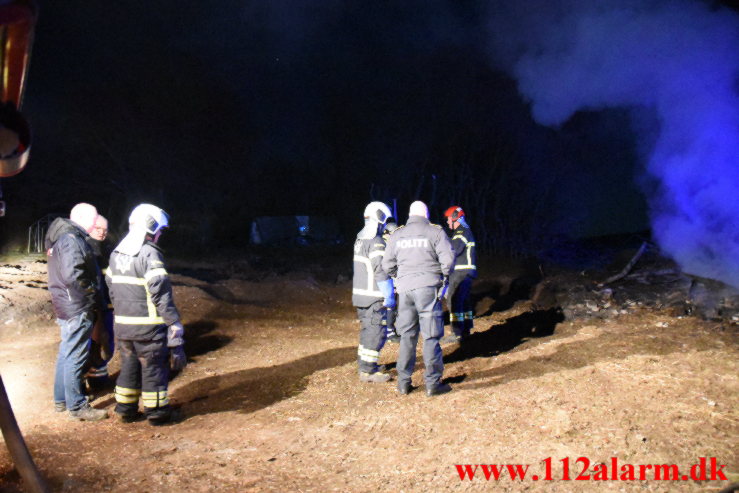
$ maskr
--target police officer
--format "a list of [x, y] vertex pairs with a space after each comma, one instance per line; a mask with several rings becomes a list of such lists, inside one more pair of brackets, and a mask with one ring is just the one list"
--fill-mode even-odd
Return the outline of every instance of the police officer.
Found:
[[410, 206], [409, 219], [405, 226], [398, 228], [390, 237], [382, 263], [383, 269], [391, 276], [395, 277], [399, 295], [397, 329], [401, 338], [397, 364], [399, 393], [408, 394], [412, 390], [411, 377], [415, 366], [416, 348], [420, 330], [423, 341], [423, 354], [426, 370], [424, 375], [427, 395], [432, 396], [449, 392], [452, 387], [441, 382], [443, 371], [442, 353], [439, 342], [443, 334], [441, 299], [449, 275], [453, 265], [453, 255], [450, 240], [439, 225], [431, 224], [428, 219], [428, 208], [422, 201], [416, 201]]
[[184, 331], [177, 308], [174, 303], [171, 283], [163, 262], [162, 250], [157, 246], [162, 231], [169, 226], [169, 218], [163, 210], [151, 204], [141, 204], [134, 209], [129, 218], [129, 233], [112, 252], [106, 278], [114, 310], [114, 329], [121, 360], [120, 372], [115, 386], [116, 412], [125, 423], [137, 419], [139, 397], [143, 399], [144, 413], [151, 424], [161, 424], [170, 420], [172, 414], [168, 396], [169, 364], [174, 370], [182, 369], [186, 363], [184, 351]]
[[469, 336], [473, 325], [473, 312], [470, 299], [472, 280], [476, 278], [476, 250], [474, 237], [465, 219], [465, 212], [460, 206], [451, 206], [444, 212], [451, 235], [451, 242], [455, 257], [454, 268], [449, 280], [448, 299], [452, 335], [443, 338], [441, 342], [460, 342]]
[[358, 234], [354, 245], [352, 302], [357, 310], [357, 315], [360, 322], [360, 332], [358, 352], [359, 380], [368, 383], [381, 383], [390, 380], [390, 375], [380, 371], [378, 365], [379, 353], [385, 342], [385, 330], [382, 323], [387, 307], [395, 307], [395, 302], [392, 279], [382, 270], [381, 263], [385, 250], [385, 242], [382, 236], [385, 224], [392, 213], [384, 203], [375, 201], [367, 205], [364, 211], [365, 226]]

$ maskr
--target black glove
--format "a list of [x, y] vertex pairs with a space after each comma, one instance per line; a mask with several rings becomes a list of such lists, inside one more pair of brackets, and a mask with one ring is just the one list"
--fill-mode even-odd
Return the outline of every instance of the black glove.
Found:
[[184, 346], [180, 345], [175, 347], [169, 348], [170, 354], [170, 367], [172, 371], [179, 371], [185, 368], [187, 364], [187, 359], [186, 355], [184, 351]]

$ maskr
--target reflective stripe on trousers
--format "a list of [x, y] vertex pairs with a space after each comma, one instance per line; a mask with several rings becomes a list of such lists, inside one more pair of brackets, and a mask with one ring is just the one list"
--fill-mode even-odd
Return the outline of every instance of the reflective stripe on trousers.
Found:
[[357, 313], [360, 324], [360, 328], [358, 352], [358, 364], [360, 372], [373, 373], [377, 371], [380, 351], [385, 342], [386, 332], [382, 323], [386, 310], [382, 305], [382, 301], [378, 301], [365, 308], [357, 307]]

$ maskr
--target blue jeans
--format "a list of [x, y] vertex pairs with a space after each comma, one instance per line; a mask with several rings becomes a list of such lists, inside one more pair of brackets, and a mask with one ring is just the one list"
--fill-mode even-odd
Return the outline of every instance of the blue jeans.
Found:
[[82, 313], [68, 320], [57, 319], [57, 323], [61, 329], [61, 340], [57, 359], [54, 386], [54, 401], [58, 403], [64, 402], [68, 410], [72, 411], [77, 410], [85, 404], [86, 400], [83, 391], [83, 375], [85, 371], [94, 319], [94, 311]]

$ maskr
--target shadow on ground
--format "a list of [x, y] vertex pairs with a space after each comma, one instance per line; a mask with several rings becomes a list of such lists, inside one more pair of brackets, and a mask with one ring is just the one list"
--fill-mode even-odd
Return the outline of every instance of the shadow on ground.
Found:
[[445, 357], [444, 361], [448, 364], [477, 357], [490, 357], [510, 350], [529, 339], [549, 336], [553, 334], [558, 323], [562, 322], [564, 318], [560, 310], [556, 309], [529, 311], [508, 319], [502, 324], [492, 325], [488, 330], [474, 333], [463, 343]]
[[[665, 337], [647, 338], [638, 334], [604, 333], [596, 337], [560, 345], [553, 354], [533, 356], [526, 359], [501, 366], [480, 371], [474, 371], [467, 375], [452, 377], [458, 382], [469, 382], [462, 388], [469, 389], [476, 389], [504, 384], [512, 381], [540, 377], [547, 374], [588, 367], [602, 361], [614, 361], [638, 355], [662, 356], [683, 351], [684, 341]], [[488, 350], [467, 350], [480, 356], [496, 353], [493, 347]], [[464, 348], [460, 348], [451, 355], [464, 354]], [[491, 330], [499, 330], [500, 326], [494, 326]]]
[[201, 320], [196, 322], [185, 324], [185, 351], [189, 359], [206, 354], [224, 347], [232, 341], [233, 337], [220, 334], [209, 334], [218, 328], [218, 324], [212, 321], [206, 320]]
[[296, 395], [306, 388], [309, 376], [315, 372], [344, 365], [356, 360], [356, 346], [332, 349], [274, 366], [268, 367], [253, 368], [205, 378], [195, 381], [176, 391], [171, 395], [173, 402], [183, 405], [186, 416], [190, 416], [231, 411], [237, 411], [241, 413], [250, 413]]
[[[485, 317], [497, 312], [503, 312], [513, 307], [518, 301], [531, 299], [531, 295], [537, 284], [541, 281], [541, 276], [535, 272], [521, 275], [511, 279], [503, 278], [477, 281], [473, 286], [470, 299], [473, 307], [482, 308], [477, 314], [478, 317]], [[488, 297], [494, 301], [486, 305], [483, 301]]]

